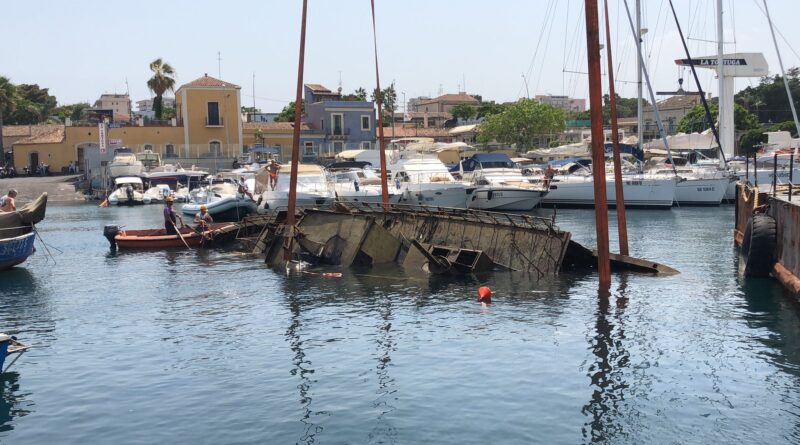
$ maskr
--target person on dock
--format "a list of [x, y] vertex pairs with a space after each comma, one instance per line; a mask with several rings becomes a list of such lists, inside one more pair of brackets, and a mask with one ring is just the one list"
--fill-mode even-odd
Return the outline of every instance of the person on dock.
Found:
[[238, 183], [238, 192], [242, 194], [242, 195], [246, 195], [252, 200], [254, 200], [252, 193], [249, 191], [244, 176], [241, 176]]
[[213, 220], [212, 216], [208, 212], [208, 206], [204, 204], [200, 206], [200, 211], [194, 216], [195, 229], [202, 232], [208, 230], [209, 227]]
[[177, 235], [177, 227], [176, 225], [178, 219], [183, 227], [184, 223], [181, 215], [176, 212], [173, 207], [174, 198], [170, 196], [165, 199], [165, 205], [163, 213], [164, 217], [165, 230], [168, 235]]
[[275, 159], [270, 159], [270, 161], [266, 168], [269, 174], [270, 188], [274, 191], [277, 185], [278, 177], [278, 171], [280, 170], [280, 166]]
[[15, 199], [18, 194], [16, 189], [10, 189], [8, 193], [0, 198], [0, 211], [8, 212], [12, 212], [16, 211]]

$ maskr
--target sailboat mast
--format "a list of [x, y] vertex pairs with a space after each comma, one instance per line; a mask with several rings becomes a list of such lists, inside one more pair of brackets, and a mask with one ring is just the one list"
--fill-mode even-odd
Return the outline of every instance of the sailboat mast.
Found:
[[766, 0], [763, 0], [765, 11], [770, 28], [772, 37], [778, 58], [780, 67], [790, 106], [798, 135], [800, 137], [800, 124], [791, 92], [788, 79], [785, 72], [780, 51], [777, 42], [772, 21], [768, 9]]
[[[377, 104], [378, 114], [378, 132], [380, 157], [381, 179], [382, 201], [384, 210], [388, 210], [389, 201], [388, 194], [388, 187], [387, 170], [385, 150], [386, 143], [384, 138], [382, 100], [382, 96], [380, 87], [379, 70], [377, 48], [377, 39], [374, 0], [371, 0], [371, 7], [373, 27], [373, 33], [375, 60], [376, 82], [376, 92], [375, 96]], [[394, 122], [392, 122], [392, 134], [394, 131]]]
[[284, 247], [284, 260], [289, 261], [292, 256], [294, 233], [298, 170], [300, 137], [302, 109], [302, 96], [304, 65], [304, 55], [306, 31], [307, 0], [303, 0], [302, 18], [300, 42], [297, 84], [295, 104], [295, 114], [293, 134], [290, 180], [288, 199], [287, 220], [286, 224], [289, 228], [291, 232], [287, 238], [287, 243]]
[[589, 88], [591, 127], [593, 180], [594, 190], [599, 286], [601, 290], [607, 290], [610, 286], [610, 262], [608, 220], [608, 210], [606, 186], [603, 119], [601, 66], [600, 55], [598, 5], [597, 0], [585, 0]]
[[725, 87], [725, 82], [723, 74], [724, 60], [724, 41], [722, 4], [722, 0], [717, 0], [717, 57], [718, 95], [718, 109], [721, 138], [719, 150], [722, 154], [724, 148], [727, 149], [730, 142], [727, 138], [727, 133], [728, 129], [723, 115], [726, 105], [725, 100], [726, 96]]
[[620, 152], [616, 102], [610, 30], [610, 24], [608, 8], [608, 0], [604, 0], [604, 10], [608, 74], [610, 105], [610, 114], [612, 135], [614, 174], [616, 205], [616, 209], [618, 224], [618, 233], [620, 253], [623, 255], [629, 255], [623, 185], [621, 173], [621, 159]]
[[[643, 151], [643, 92], [642, 69], [641, 57], [637, 57], [636, 65], [637, 67], [637, 133], [639, 149]], [[641, 44], [642, 40], [641, 33], [641, 0], [636, 0], [636, 22], [637, 30], [635, 34], [636, 42], [636, 48], [637, 54], [641, 55]]]

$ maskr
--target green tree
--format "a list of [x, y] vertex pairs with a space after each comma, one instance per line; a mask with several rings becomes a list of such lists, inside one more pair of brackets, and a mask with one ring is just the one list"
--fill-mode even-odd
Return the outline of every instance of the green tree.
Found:
[[[701, 103], [691, 108], [683, 117], [678, 124], [677, 130], [684, 133], [701, 132], [711, 127], [706, 118], [705, 110]], [[734, 111], [734, 121], [736, 130], [744, 131], [756, 128], [758, 127], [758, 119], [755, 114], [751, 113], [739, 104], [735, 104]], [[715, 118], [718, 114], [718, 105], [715, 103], [709, 103], [710, 115]]]
[[16, 87], [11, 83], [9, 79], [3, 76], [0, 76], [0, 155], [4, 156], [2, 132], [3, 128], [4, 116], [8, 116], [15, 111], [17, 98]]
[[254, 137], [256, 144], [259, 144], [263, 146], [265, 139], [264, 133], [263, 133], [262, 129], [258, 128], [259, 129], [256, 129], [254, 133]]
[[455, 105], [451, 110], [451, 113], [454, 118], [467, 120], [477, 115], [477, 110], [474, 106], [464, 103]]
[[56, 117], [63, 123], [68, 117], [72, 120], [77, 121], [81, 119], [83, 110], [89, 108], [91, 104], [84, 102], [74, 104], [62, 105], [57, 107], [53, 110], [52, 115]]
[[[275, 117], [274, 122], [295, 122], [295, 102], [291, 101], [288, 105], [284, 107], [280, 113]], [[305, 115], [305, 105], [304, 100], [301, 103], [301, 115]]]
[[353, 93], [342, 96], [342, 100], [347, 101], [359, 101], [363, 102], [367, 100], [367, 91], [362, 87], [360, 87], [353, 92]]
[[498, 114], [504, 112], [505, 106], [497, 103], [493, 101], [483, 101], [477, 108], [476, 113], [476, 117], [480, 119], [494, 114]]
[[261, 111], [260, 110], [254, 107], [241, 106], [241, 113], [258, 113]]
[[161, 119], [166, 120], [170, 120], [175, 117], [176, 117], [176, 109], [173, 107], [163, 107], [162, 111], [162, 115]]
[[37, 124], [46, 121], [50, 116], [57, 104], [56, 98], [50, 94], [47, 88], [41, 88], [35, 84], [21, 84], [16, 86], [17, 98], [17, 106], [15, 111], [11, 114], [7, 120], [10, 123], [21, 125], [28, 125]]
[[175, 71], [172, 66], [164, 62], [159, 57], [150, 63], [149, 68], [153, 72], [153, 76], [147, 81], [147, 86], [155, 95], [153, 102], [153, 107], [156, 119], [162, 119], [163, 109], [163, 94], [167, 91], [173, 91], [175, 86], [175, 78], [174, 80]]
[[[759, 122], [781, 122], [793, 119], [782, 76], [764, 76], [758, 85], [753, 87], [747, 87], [735, 95], [735, 101], [746, 108], [747, 110], [756, 114]], [[800, 109], [800, 68], [789, 68], [786, 74], [796, 109]]]
[[[386, 114], [390, 114], [396, 110], [396, 103], [397, 97], [394, 82], [392, 82], [388, 87], [381, 91], [381, 100], [385, 115]], [[372, 92], [372, 100], [377, 102], [377, 89]]]
[[530, 147], [537, 136], [559, 132], [565, 128], [565, 113], [561, 110], [531, 99], [522, 99], [509, 106], [501, 113], [489, 115], [479, 128], [477, 138], [479, 143], [486, 143], [492, 140], [507, 144], [515, 144], [518, 149]]

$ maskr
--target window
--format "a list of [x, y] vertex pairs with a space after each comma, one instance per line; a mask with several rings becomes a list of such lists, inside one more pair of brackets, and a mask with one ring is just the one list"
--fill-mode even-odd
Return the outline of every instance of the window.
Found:
[[152, 151], [153, 149], [153, 145], [149, 144], [145, 144], [144, 146], [144, 150], [146, 151], [148, 150]]
[[168, 158], [173, 158], [177, 157], [177, 155], [175, 151], [175, 146], [172, 144], [167, 144], [165, 148], [165, 157]]
[[215, 157], [217, 157], [221, 155], [221, 143], [218, 141], [211, 141], [209, 144], [209, 153]]
[[343, 150], [343, 143], [341, 142], [334, 142], [333, 145], [334, 153], [341, 153]]
[[344, 135], [343, 126], [343, 114], [332, 114], [332, 125], [333, 135]]
[[368, 115], [362, 115], [361, 118], [361, 130], [364, 131], [370, 131], [370, 126], [371, 128], [370, 121], [370, 116]]
[[315, 155], [314, 143], [312, 142], [305, 142], [304, 145], [304, 155], [308, 156], [312, 156]]
[[219, 112], [219, 102], [208, 102], [207, 107], [208, 107], [208, 111], [206, 125], [209, 126], [221, 126], [221, 120]]
[[361, 149], [367, 150], [371, 149], [371, 142], [369, 141], [362, 141], [361, 144]]
[[324, 123], [324, 119], [321, 119], [320, 122], [320, 127], [323, 131], [325, 128]]

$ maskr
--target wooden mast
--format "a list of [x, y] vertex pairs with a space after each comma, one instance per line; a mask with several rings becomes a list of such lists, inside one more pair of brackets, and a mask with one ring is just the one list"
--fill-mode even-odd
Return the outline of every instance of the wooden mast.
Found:
[[620, 254], [628, 256], [629, 254], [623, 185], [621, 171], [621, 166], [617, 112], [611, 42], [609, 18], [608, 5], [608, 0], [604, 0], [604, 11], [606, 42], [609, 86], [610, 104], [610, 113], [612, 136], [614, 173], [616, 206], [616, 211], [618, 223], [618, 231]]
[[[388, 195], [388, 190], [387, 169], [385, 151], [385, 145], [383, 125], [382, 98], [379, 76], [379, 71], [377, 47], [377, 39], [375, 13], [375, 1], [371, 0], [371, 6], [373, 29], [373, 34], [375, 61], [376, 83], [376, 98], [378, 113], [378, 131], [380, 158], [381, 179], [382, 203], [385, 210], [388, 209], [389, 200]], [[391, 125], [394, 126], [394, 121]]]
[[287, 220], [286, 224], [289, 228], [290, 232], [284, 249], [284, 260], [289, 261], [292, 256], [294, 233], [296, 201], [297, 190], [296, 190], [298, 171], [300, 138], [302, 109], [302, 96], [304, 65], [304, 56], [306, 29], [307, 5], [307, 0], [303, 0], [302, 18], [300, 42], [298, 72], [295, 105], [295, 115], [293, 132], [292, 153], [288, 201]]
[[589, 83], [592, 149], [592, 161], [595, 204], [595, 214], [599, 285], [600, 289], [608, 289], [610, 285], [610, 265], [608, 223], [608, 208], [606, 190], [604, 144], [601, 67], [600, 57], [598, 5], [597, 0], [585, 0]]

